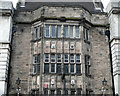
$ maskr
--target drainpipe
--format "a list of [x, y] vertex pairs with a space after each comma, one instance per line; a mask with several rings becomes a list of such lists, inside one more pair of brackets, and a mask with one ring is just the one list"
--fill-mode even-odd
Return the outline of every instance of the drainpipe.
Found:
[[115, 94], [114, 81], [113, 71], [112, 60], [112, 56], [111, 49], [110, 36], [110, 30], [107, 29], [105, 32], [105, 34], [108, 38], [109, 44], [109, 50], [110, 54], [109, 52], [110, 60], [111, 70], [112, 80], [112, 84], [113, 96], [115, 96]]

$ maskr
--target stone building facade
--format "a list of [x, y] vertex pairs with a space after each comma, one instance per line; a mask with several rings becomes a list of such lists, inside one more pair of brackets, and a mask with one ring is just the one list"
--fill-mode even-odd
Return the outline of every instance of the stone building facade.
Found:
[[[109, 55], [109, 44], [107, 36], [105, 36], [105, 32], [109, 22], [106, 13], [102, 12], [102, 7], [101, 3], [90, 2], [62, 3], [50, 3], [30, 2], [26, 2], [26, 7], [22, 8], [18, 8], [15, 12], [14, 17], [14, 27], [16, 28], [16, 32], [13, 33], [12, 51], [11, 62], [10, 76], [9, 87], [9, 94], [13, 94], [16, 93], [16, 87], [17, 89], [16, 81], [19, 76], [21, 80], [20, 86], [21, 88], [20, 94], [24, 94], [66, 94], [73, 94], [71, 95], [78, 94], [76, 95], [85, 94], [113, 94], [112, 89], [112, 82], [111, 69]], [[104, 78], [108, 81], [106, 86], [101, 85]], [[103, 88], [108, 89], [103, 93]]]
[[116, 0], [116, 1], [111, 0], [111, 1], [108, 5], [107, 9], [108, 15], [110, 26], [110, 34], [111, 32], [110, 37], [111, 48], [112, 54], [112, 59], [113, 73], [114, 79], [115, 93], [120, 95], [120, 82], [119, 84], [120, 80], [120, 64], [119, 66], [120, 62], [120, 27], [119, 29], [120, 23], [119, 25], [120, 19], [120, 15], [119, 17], [120, 11], [120, 6], [119, 8], [120, 4], [120, 0]]
[[6, 94], [7, 92], [8, 79], [9, 69], [10, 57], [11, 49], [11, 45], [12, 29], [12, 23], [13, 11], [13, 7], [11, 2], [8, 2], [0, 1], [0, 96], [3, 94]]

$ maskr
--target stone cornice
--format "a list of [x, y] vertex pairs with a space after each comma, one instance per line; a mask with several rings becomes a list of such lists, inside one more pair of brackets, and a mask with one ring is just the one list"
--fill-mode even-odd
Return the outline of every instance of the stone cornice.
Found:
[[72, 21], [77, 21], [80, 23], [78, 24], [85, 23], [86, 23], [93, 27], [109, 27], [109, 24], [94, 24], [84, 18], [80, 18], [70, 17], [46, 17], [42, 16], [39, 18], [35, 19], [30, 22], [14, 22], [17, 24], [32, 24], [39, 21], [44, 22], [48, 20], [57, 20], [61, 22]]

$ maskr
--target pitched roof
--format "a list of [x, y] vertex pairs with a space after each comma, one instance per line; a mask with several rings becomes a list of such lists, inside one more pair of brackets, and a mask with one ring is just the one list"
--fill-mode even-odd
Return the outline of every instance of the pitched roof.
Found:
[[89, 2], [63, 2], [67, 0], [61, 0], [61, 2], [25, 2], [25, 7], [21, 7], [17, 9], [20, 11], [33, 11], [43, 6], [51, 6], [55, 7], [53, 6], [58, 7], [56, 6], [63, 7], [63, 6], [66, 7], [82, 7], [89, 11], [90, 12], [101, 12], [99, 10], [95, 10], [95, 7], [93, 2], [91, 1], [93, 0], [89, 0]]

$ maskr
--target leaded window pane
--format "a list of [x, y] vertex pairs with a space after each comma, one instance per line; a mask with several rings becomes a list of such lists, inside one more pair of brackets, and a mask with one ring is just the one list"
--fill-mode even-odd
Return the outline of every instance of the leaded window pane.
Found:
[[61, 64], [57, 64], [57, 73], [61, 73]]
[[49, 73], [49, 64], [44, 64], [44, 73]]
[[64, 71], [65, 75], [67, 73], [69, 73], [69, 65], [68, 64], [64, 64]]
[[75, 28], [76, 34], [76, 38], [79, 38], [80, 37], [79, 26], [76, 26]]
[[51, 37], [54, 38], [56, 37], [55, 26], [51, 26]]
[[57, 26], [57, 37], [60, 38], [61, 36], [61, 26]]
[[70, 65], [71, 73], [74, 73], [74, 64], [72, 64]]
[[57, 62], [59, 63], [60, 61], [60, 64], [62, 60], [61, 59], [61, 54], [57, 54]]
[[46, 25], [46, 30], [45, 37], [49, 37], [50, 34], [49, 25]]
[[73, 38], [74, 37], [73, 30], [73, 26], [70, 26], [70, 38]]
[[51, 72], [55, 72], [55, 64], [51, 64]]
[[64, 38], [67, 38], [68, 36], [68, 26], [64, 26]]
[[76, 73], [79, 73], [80, 75], [81, 71], [81, 64], [76, 64]]

